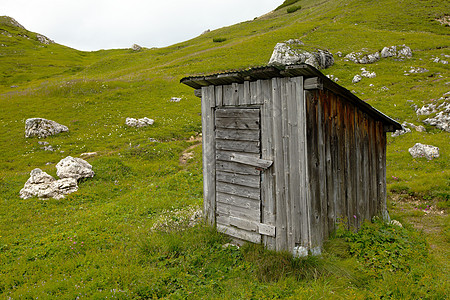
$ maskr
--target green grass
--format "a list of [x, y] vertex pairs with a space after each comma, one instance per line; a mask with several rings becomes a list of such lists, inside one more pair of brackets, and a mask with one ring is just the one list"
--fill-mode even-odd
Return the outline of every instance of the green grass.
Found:
[[[326, 1], [285, 1], [283, 8], [254, 20], [219, 29], [169, 47], [135, 52], [130, 49], [84, 52], [56, 44], [44, 45], [37, 41], [36, 34], [10, 25], [4, 18], [0, 18], [0, 30], [10, 35], [0, 34], [0, 59], [0, 298], [73, 299], [77, 297], [99, 299], [107, 298], [236, 299], [293, 298], [320, 299], [378, 299], [382, 297], [401, 299], [444, 299], [447, 291], [449, 226], [447, 213], [450, 191], [450, 134], [427, 126], [428, 133], [415, 132], [393, 138], [388, 133], [387, 176], [390, 214], [405, 226], [401, 229], [379, 223], [368, 225], [360, 233], [340, 232], [329, 242], [322, 256], [296, 260], [286, 253], [272, 253], [257, 245], [221, 248], [229, 239], [203, 224], [188, 228], [186, 218], [191, 210], [202, 206], [201, 146], [192, 148], [193, 157], [185, 166], [178, 163], [183, 150], [197, 144], [187, 140], [201, 132], [200, 100], [194, 96], [193, 90], [178, 82], [184, 76], [213, 73], [267, 64], [276, 43], [298, 37], [308, 46], [345, 54], [365, 48], [377, 52], [386, 46], [407, 44], [413, 51], [413, 57], [404, 61], [388, 58], [370, 65], [358, 65], [335, 56], [335, 65], [322, 72], [339, 77], [339, 83], [379, 110], [401, 122], [421, 123], [411, 105], [423, 106], [449, 91], [447, 65], [433, 63], [430, 58], [450, 54], [449, 29], [435, 20], [450, 10], [449, 4], [444, 0], [404, 1]], [[79, 191], [61, 200], [19, 199], [19, 193], [33, 168], [40, 168], [56, 177], [55, 163], [68, 155], [77, 156], [85, 152], [97, 152], [97, 156], [88, 159], [97, 175], [79, 183]], [[24, 121], [32, 117], [44, 117], [68, 126], [69, 132], [44, 139], [56, 149], [54, 153], [42, 150], [37, 138], [24, 139]], [[439, 146], [441, 155], [437, 160], [412, 159], [407, 150], [417, 142]], [[137, 129], [125, 126], [125, 117], [155, 119], [154, 126]], [[353, 84], [352, 78], [363, 67], [376, 73], [378, 77]], [[403, 75], [411, 66], [429, 69], [427, 73]], [[293, 14], [285, 10], [294, 4], [303, 7]], [[172, 97], [182, 97], [179, 103], [169, 102]], [[213, 42], [217, 37], [222, 37], [225, 41]]]

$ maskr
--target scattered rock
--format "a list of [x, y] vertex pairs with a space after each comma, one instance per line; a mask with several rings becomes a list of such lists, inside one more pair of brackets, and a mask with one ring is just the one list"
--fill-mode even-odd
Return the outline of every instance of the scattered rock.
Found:
[[64, 198], [65, 195], [69, 194], [78, 190], [77, 181], [75, 178], [67, 178], [56, 180], [50, 175], [38, 168], [35, 169], [30, 172], [30, 177], [25, 184], [23, 189], [21, 189], [20, 194], [20, 198], [27, 199], [32, 197], [47, 198], [52, 198], [59, 199]]
[[362, 79], [362, 77], [358, 74], [356, 75], [355, 75], [352, 81], [352, 83], [357, 83], [361, 81]]
[[271, 57], [269, 61], [269, 65], [286, 65], [304, 63], [311, 65], [316, 68], [320, 69], [324, 69], [329, 67], [334, 64], [334, 60], [333, 56], [329, 51], [325, 50], [318, 49], [313, 51], [307, 51], [298, 47], [305, 45], [299, 40], [292, 39], [282, 43], [277, 43], [275, 47]]
[[26, 138], [30, 137], [34, 137], [45, 138], [45, 137], [58, 134], [62, 132], [67, 132], [69, 131], [68, 127], [60, 124], [54, 121], [41, 118], [31, 118], [26, 120], [25, 125], [25, 136]]
[[170, 102], [179, 102], [183, 99], [182, 98], [176, 97], [172, 97], [170, 100]]
[[416, 143], [413, 147], [408, 150], [412, 156], [414, 158], [426, 157], [428, 160], [439, 157], [439, 148], [434, 146], [421, 144], [422, 143]]
[[406, 123], [404, 123], [402, 124], [402, 128], [401, 130], [397, 130], [390, 135], [393, 137], [397, 137], [404, 134], [409, 133], [412, 131], [408, 128]]
[[376, 73], [374, 72], [370, 72], [365, 69], [366, 68], [361, 68], [361, 76], [368, 78], [374, 78], [376, 77]]
[[337, 55], [335, 56], [342, 57], [342, 55], [343, 55], [341, 51], [339, 51], [335, 53]]
[[408, 58], [412, 57], [412, 53], [411, 49], [408, 46], [404, 45], [400, 45], [402, 46], [398, 46], [384, 47], [381, 52], [381, 56], [382, 58], [393, 57], [404, 58]]
[[96, 152], [86, 152], [88, 153], [84, 153], [80, 154], [80, 157], [89, 158], [95, 156], [97, 156], [98, 153]]
[[424, 68], [418, 67], [416, 68], [411, 66], [409, 71], [404, 71], [405, 74], [403, 75], [407, 75], [415, 73], [423, 73], [428, 72], [430, 71]]
[[57, 175], [61, 178], [73, 178], [77, 179], [90, 177], [94, 177], [94, 172], [90, 164], [84, 160], [80, 158], [76, 158], [69, 156], [60, 161], [56, 166], [57, 170]]
[[133, 44], [132, 46], [132, 50], [135, 51], [141, 51], [142, 49], [142, 47], [141, 46], [137, 44]]
[[39, 42], [43, 44], [47, 45], [55, 43], [54, 41], [50, 39], [45, 36], [40, 34], [36, 34], [36, 37]]
[[160, 142], [160, 141], [156, 139], [152, 138], [147, 139], [149, 140], [149, 142], [161, 143]]
[[146, 117], [140, 119], [130, 118], [126, 118], [126, 125], [127, 125], [131, 127], [137, 127], [137, 128], [153, 125], [154, 121], [153, 119], [150, 119]]
[[339, 78], [338, 78], [333, 75], [327, 75], [325, 76], [335, 82], [338, 82], [339, 80]]
[[435, 63], [448, 64], [448, 61], [440, 59], [441, 58], [436, 57], [432, 57], [431, 60]]
[[364, 49], [360, 52], [353, 52], [346, 55], [345, 58], [346, 61], [352, 61], [356, 63], [363, 64], [370, 64], [375, 62], [379, 60], [380, 58], [380, 53], [378, 52], [372, 53], [368, 53], [368, 49]]

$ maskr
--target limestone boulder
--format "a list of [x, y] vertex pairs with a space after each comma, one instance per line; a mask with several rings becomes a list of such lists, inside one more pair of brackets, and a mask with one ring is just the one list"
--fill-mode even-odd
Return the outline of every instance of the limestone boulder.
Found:
[[154, 121], [154, 120], [147, 117], [145, 117], [143, 118], [138, 119], [132, 118], [126, 118], [126, 122], [125, 122], [127, 126], [140, 128], [141, 127], [145, 127], [151, 125], [153, 125]]
[[416, 143], [413, 147], [409, 148], [408, 152], [409, 151], [413, 158], [417, 158], [424, 157], [430, 160], [434, 158], [440, 157], [439, 148], [431, 145], [427, 145], [419, 143]]
[[77, 180], [81, 178], [86, 178], [94, 176], [94, 172], [91, 165], [86, 161], [80, 158], [68, 156], [60, 161], [56, 166], [57, 170], [57, 175], [61, 178], [73, 178]]
[[60, 124], [54, 121], [41, 118], [31, 118], [26, 120], [25, 125], [25, 137], [34, 137], [45, 138], [45, 137], [58, 134], [62, 132], [67, 132], [69, 131], [68, 127]]
[[65, 197], [65, 195], [72, 193], [78, 190], [77, 180], [74, 178], [66, 178], [58, 180], [55, 179], [50, 175], [38, 168], [35, 169], [30, 172], [30, 177], [25, 184], [23, 189], [21, 189], [20, 194], [20, 198], [27, 199], [32, 197], [45, 198], [51, 198], [60, 199]]
[[317, 50], [308, 50], [303, 47], [304, 45], [301, 41], [297, 40], [289, 40], [289, 41], [278, 43], [275, 46], [271, 57], [268, 64], [271, 65], [289, 65], [294, 64], [305, 63], [310, 65], [318, 69], [324, 69], [329, 67], [333, 65], [334, 61], [333, 54], [326, 50], [317, 49]]

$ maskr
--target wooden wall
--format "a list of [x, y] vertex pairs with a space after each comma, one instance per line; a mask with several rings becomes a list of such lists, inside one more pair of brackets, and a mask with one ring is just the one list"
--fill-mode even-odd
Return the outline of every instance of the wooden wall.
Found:
[[[243, 108], [258, 108], [260, 113], [260, 150], [258, 154], [261, 159], [273, 161], [273, 165], [268, 169], [261, 172], [260, 199], [260, 225], [269, 227], [262, 231], [269, 234], [261, 234], [261, 240], [269, 249], [293, 251], [294, 247], [301, 246], [309, 249], [319, 247], [334, 229], [337, 221], [344, 221], [347, 226], [358, 228], [364, 219], [369, 219], [386, 209], [385, 152], [386, 138], [382, 122], [375, 120], [361, 111], [353, 104], [330, 92], [316, 89], [305, 90], [309, 88], [301, 77], [277, 78], [224, 85], [202, 87], [202, 94], [204, 201], [204, 208], [207, 220], [212, 224], [216, 224], [218, 195], [224, 191], [216, 191], [216, 180], [223, 181], [224, 175], [222, 171], [217, 171], [217, 167], [224, 159], [219, 150], [225, 132], [219, 132], [219, 145], [216, 144], [216, 111], [223, 113], [222, 109]], [[256, 242], [260, 239], [252, 237]]]
[[328, 91], [317, 90], [305, 91], [306, 107], [306, 113], [308, 165], [310, 200], [311, 228], [311, 241], [312, 247], [321, 246], [323, 242], [335, 228], [336, 221], [344, 222], [348, 228], [359, 228], [363, 221], [381, 213], [386, 209], [386, 181], [385, 177], [386, 145], [386, 138], [383, 125], [380, 121], [376, 121], [360, 110], [351, 103]]

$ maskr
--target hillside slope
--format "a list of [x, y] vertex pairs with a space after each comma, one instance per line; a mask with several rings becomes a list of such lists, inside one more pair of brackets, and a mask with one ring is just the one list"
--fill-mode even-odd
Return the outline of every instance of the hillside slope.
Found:
[[[450, 79], [449, 74], [450, 51], [449, 2], [444, 0], [321, 0], [301, 0], [291, 4], [302, 7], [291, 14], [287, 12], [289, 5], [252, 20], [209, 32], [169, 47], [134, 51], [130, 49], [83, 52], [54, 43], [26, 29], [9, 17], [0, 17], [0, 242], [1, 269], [0, 294], [14, 298], [33, 297], [73, 298], [80, 294], [101, 298], [114, 295], [124, 298], [166, 297], [171, 298], [284, 298], [297, 296], [334, 298], [335, 291], [342, 298], [428, 298], [443, 298], [448, 287], [448, 220], [446, 213], [450, 197], [450, 133], [422, 123], [423, 119], [436, 115], [418, 116], [414, 107], [449, 102]], [[183, 226], [162, 233], [153, 231], [155, 224], [184, 219], [173, 212], [195, 210], [202, 202], [201, 148], [195, 138], [201, 131], [200, 100], [194, 96], [193, 90], [179, 83], [182, 77], [266, 65], [276, 43], [299, 38], [307, 47], [327, 49], [334, 54], [335, 64], [322, 72], [340, 78], [337, 82], [393, 119], [426, 126], [427, 132], [414, 131], [397, 137], [388, 136], [388, 189], [393, 200], [389, 202], [394, 215], [419, 219], [425, 216], [437, 224], [430, 256], [420, 262], [407, 260], [405, 269], [379, 271], [373, 266], [362, 266], [348, 254], [331, 258], [323, 268], [313, 259], [302, 263], [308, 274], [290, 270], [301, 263], [249, 248], [245, 252], [220, 246], [227, 240], [203, 227], [185, 231]], [[19, 192], [34, 168], [40, 168], [55, 177], [55, 163], [68, 155], [78, 157], [85, 152], [97, 152], [89, 160], [97, 175], [79, 183], [79, 191], [60, 200], [19, 199]], [[384, 58], [372, 64], [362, 65], [345, 59], [345, 55], [364, 50], [371, 53], [393, 45], [408, 45], [413, 51], [409, 59]], [[48, 118], [69, 127], [69, 132], [44, 139], [24, 138], [24, 121], [33, 117]], [[429, 161], [424, 158], [413, 159], [407, 150], [418, 142], [440, 147], [440, 157]], [[146, 128], [131, 128], [125, 125], [126, 117], [155, 119], [154, 125]], [[376, 78], [364, 78], [358, 83], [352, 82], [354, 76], [361, 73], [361, 67], [376, 73]], [[179, 157], [189, 147], [189, 158], [186, 164], [179, 164]], [[49, 142], [56, 151], [45, 151], [38, 142]], [[249, 259], [249, 253], [262, 256], [262, 261]], [[407, 227], [393, 232], [407, 236]], [[170, 102], [171, 97], [181, 97], [181, 102]], [[417, 74], [410, 70], [427, 70]], [[404, 215], [397, 207], [405, 208]]]

